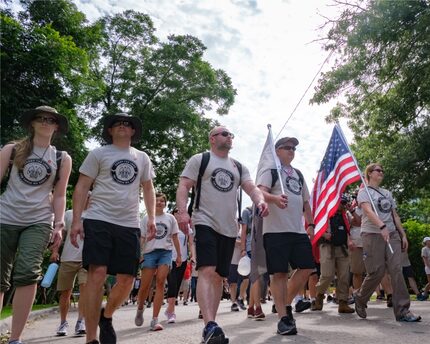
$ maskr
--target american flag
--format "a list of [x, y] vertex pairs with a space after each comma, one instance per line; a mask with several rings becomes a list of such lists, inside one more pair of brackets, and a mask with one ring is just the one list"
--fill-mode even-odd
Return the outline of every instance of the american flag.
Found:
[[313, 190], [311, 194], [311, 207], [315, 226], [313, 244], [315, 244], [328, 227], [328, 219], [335, 214], [340, 201], [340, 197], [346, 186], [361, 179], [361, 175], [359, 170], [345, 140], [340, 128], [337, 124], [333, 130], [327, 149], [316, 178]]

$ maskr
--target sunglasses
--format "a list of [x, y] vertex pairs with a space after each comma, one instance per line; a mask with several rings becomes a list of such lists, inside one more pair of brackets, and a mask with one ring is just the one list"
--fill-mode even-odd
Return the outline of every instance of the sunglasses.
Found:
[[39, 123], [44, 123], [44, 122], [50, 125], [56, 124], [58, 123], [57, 119], [53, 117], [37, 116], [33, 120]]
[[212, 135], [212, 136], [223, 135], [221, 136], [226, 137], [230, 136], [233, 140], [234, 136], [235, 138], [234, 134], [227, 131], [223, 131]]
[[292, 151], [296, 151], [296, 147], [292, 146], [282, 146], [278, 148], [280, 149], [287, 150], [287, 151], [291, 150]]
[[125, 120], [119, 120], [121, 121], [117, 121], [112, 124], [112, 127], [117, 127], [121, 126], [134, 128], [133, 127], [133, 125], [131, 121]]
[[375, 171], [379, 173], [384, 173], [384, 170], [380, 169], [376, 169], [372, 170], [372, 172]]

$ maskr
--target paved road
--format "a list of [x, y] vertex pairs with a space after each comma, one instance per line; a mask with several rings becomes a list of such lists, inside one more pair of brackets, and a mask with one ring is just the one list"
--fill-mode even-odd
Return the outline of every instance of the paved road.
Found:
[[[298, 327], [298, 336], [282, 336], [276, 335], [276, 315], [270, 313], [271, 302], [262, 306], [268, 318], [263, 322], [258, 322], [246, 318], [246, 311], [231, 313], [229, 301], [222, 301], [219, 310], [217, 321], [221, 325], [233, 344], [288, 343], [301, 343], [305, 344], [324, 343], [337, 343], [360, 344], [364, 343], [381, 344], [393, 344], [397, 343], [418, 344], [429, 343], [430, 335], [430, 301], [422, 302], [413, 302], [411, 309], [423, 317], [423, 321], [419, 323], [401, 323], [394, 321], [392, 309], [387, 309], [384, 303], [378, 301], [369, 303], [368, 319], [359, 319], [356, 314], [341, 315], [337, 314], [337, 305], [325, 302], [323, 311], [319, 312], [306, 311], [300, 314], [294, 314]], [[114, 317], [114, 324], [118, 337], [118, 343], [185, 344], [196, 344], [200, 342], [203, 323], [197, 319], [198, 307], [195, 302], [185, 306], [177, 306], [177, 324], [167, 324], [162, 309], [160, 318], [164, 327], [164, 331], [154, 332], [149, 331], [149, 324], [152, 314], [152, 309], [145, 310], [145, 323], [140, 329], [134, 325], [134, 317], [136, 306], [131, 305], [123, 307], [117, 311]], [[85, 338], [72, 336], [62, 337], [54, 337], [59, 321], [59, 314], [51, 312], [45, 316], [29, 323], [25, 331], [23, 338], [26, 344], [54, 343], [59, 344], [85, 343]], [[69, 323], [73, 329], [77, 316], [76, 309], [72, 309], [69, 319]]]

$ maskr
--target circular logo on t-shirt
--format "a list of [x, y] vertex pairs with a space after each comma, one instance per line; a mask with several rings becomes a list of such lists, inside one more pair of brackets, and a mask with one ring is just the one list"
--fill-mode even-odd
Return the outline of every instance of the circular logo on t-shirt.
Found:
[[133, 183], [137, 176], [138, 170], [137, 165], [132, 161], [125, 159], [116, 161], [112, 166], [111, 171], [112, 178], [116, 182], [123, 185], [127, 185]]
[[157, 223], [156, 224], [156, 230], [155, 239], [163, 239], [167, 234], [167, 225], [161, 222]]
[[222, 192], [227, 192], [231, 190], [232, 190], [234, 183], [234, 175], [229, 171], [225, 169], [221, 168], [218, 168], [213, 171], [211, 178], [212, 185], [218, 190]]
[[301, 195], [302, 187], [299, 180], [293, 177], [289, 176], [287, 176], [286, 179], [286, 186], [289, 191], [297, 195]]
[[23, 168], [23, 169], [19, 170], [18, 175], [22, 182], [28, 185], [33, 186], [37, 186], [42, 184], [46, 182], [51, 175], [52, 169], [50, 165], [45, 161], [39, 158], [37, 159], [27, 159]]
[[378, 198], [377, 202], [379, 210], [384, 213], [390, 213], [391, 211], [392, 206], [390, 200], [383, 196], [382, 196]]

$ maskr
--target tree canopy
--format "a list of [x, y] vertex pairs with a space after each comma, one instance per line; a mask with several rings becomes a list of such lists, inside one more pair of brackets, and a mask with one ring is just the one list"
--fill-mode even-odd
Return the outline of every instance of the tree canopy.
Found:
[[430, 2], [425, 0], [397, 0], [333, 1], [343, 9], [339, 18], [326, 22], [331, 25], [323, 45], [328, 50], [333, 50], [335, 58], [333, 69], [323, 74], [317, 86], [311, 102], [319, 104], [335, 99], [340, 99], [327, 118], [328, 121], [335, 121], [340, 118], [347, 118], [354, 135], [355, 143], [352, 148], [363, 169], [370, 162], [380, 162], [385, 168], [385, 185], [394, 192], [398, 200], [403, 201], [430, 196], [430, 120]]

